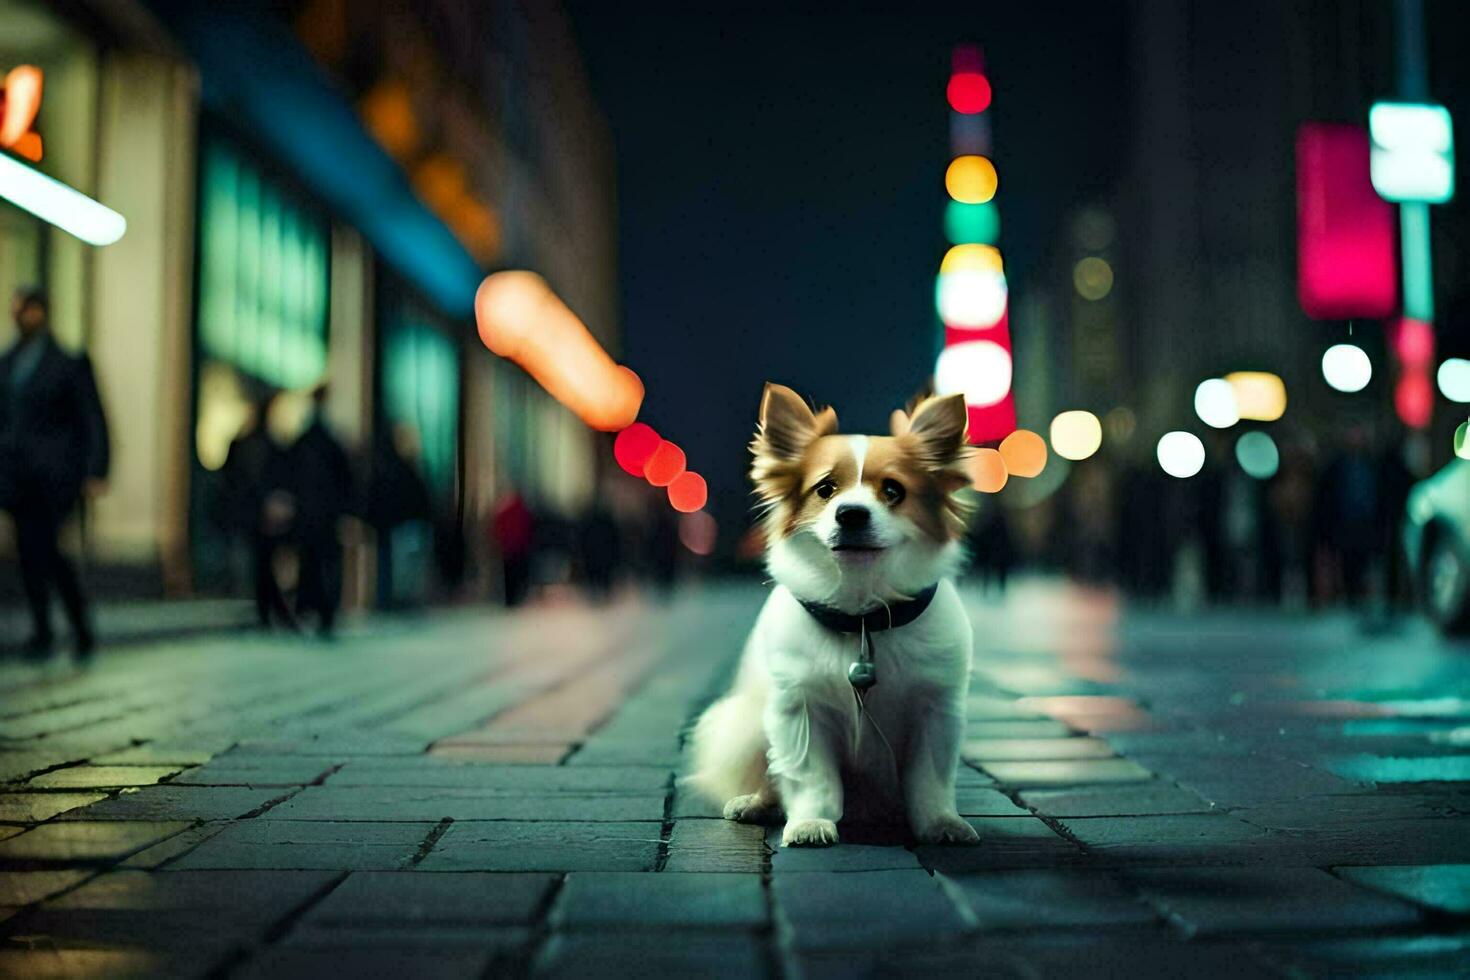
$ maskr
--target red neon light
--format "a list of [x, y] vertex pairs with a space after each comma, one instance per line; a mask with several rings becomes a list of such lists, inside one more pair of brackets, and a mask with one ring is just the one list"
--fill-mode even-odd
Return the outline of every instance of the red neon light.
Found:
[[1409, 318], [1400, 318], [1392, 323], [1389, 328], [1390, 345], [1400, 364], [1406, 368], [1412, 367], [1421, 369], [1427, 372], [1434, 358], [1435, 346], [1433, 329], [1430, 324], [1420, 320]]
[[1361, 126], [1315, 122], [1302, 125], [1297, 136], [1297, 205], [1298, 219], [1299, 299], [1305, 314], [1315, 319], [1383, 318], [1393, 314], [1397, 301], [1397, 270], [1394, 208], [1376, 194], [1369, 175], [1369, 136]]
[[[974, 445], [1003, 439], [1017, 428], [1017, 422], [1014, 398], [1014, 367], [1012, 387], [1000, 401], [987, 406], [967, 405], [969, 441]], [[972, 330], [945, 326], [945, 346], [982, 339], [995, 343], [1014, 356], [1010, 334], [1007, 310], [994, 326], [978, 330]]]
[[1428, 427], [1432, 418], [1434, 399], [1433, 385], [1431, 384], [1427, 369], [1416, 368], [1407, 371], [1399, 378], [1395, 386], [1394, 399], [1395, 409], [1400, 419], [1410, 428], [1423, 429]]

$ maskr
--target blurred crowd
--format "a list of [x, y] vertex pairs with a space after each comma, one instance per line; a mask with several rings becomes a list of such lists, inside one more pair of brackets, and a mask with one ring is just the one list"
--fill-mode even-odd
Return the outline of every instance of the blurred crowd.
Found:
[[972, 529], [972, 569], [984, 581], [1003, 585], [1008, 568], [1023, 558], [1086, 582], [1119, 586], [1131, 596], [1145, 599], [1208, 603], [1280, 604], [1296, 608], [1373, 602], [1388, 608], [1406, 608], [1412, 598], [1399, 544], [1405, 503], [1419, 467], [1410, 465], [1411, 442], [1378, 436], [1368, 424], [1347, 423], [1327, 442], [1300, 433], [1283, 441], [1276, 473], [1262, 480], [1248, 475], [1235, 460], [1232, 437], [1217, 432], [1208, 446], [1206, 466], [1196, 476], [1181, 480], [1164, 473], [1151, 459], [1122, 464], [1099, 456], [1074, 464], [1062, 488], [1041, 507], [1015, 512], [993, 505], [983, 508]]

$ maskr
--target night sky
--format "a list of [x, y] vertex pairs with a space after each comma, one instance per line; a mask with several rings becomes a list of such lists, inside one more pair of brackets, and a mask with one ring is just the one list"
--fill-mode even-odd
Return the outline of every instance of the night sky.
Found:
[[710, 509], [726, 528], [745, 525], [749, 506], [746, 452], [763, 380], [777, 380], [838, 411], [843, 431], [885, 431], [888, 412], [904, 403], [930, 374], [939, 329], [933, 306], [933, 279], [942, 253], [943, 171], [949, 160], [949, 111], [943, 94], [955, 42], [982, 43], [996, 96], [992, 109], [1004, 251], [1013, 294], [1024, 290], [1069, 207], [1106, 196], [1122, 168], [1126, 62], [1123, 26], [1113, 5], [1060, 3], [925, 5], [923, 10], [820, 11], [641, 4], [639, 9], [592, 0], [569, 3], [596, 100], [610, 123], [616, 152], [624, 361], [641, 374], [649, 391], [641, 418], [687, 449], [691, 466], [710, 478]]

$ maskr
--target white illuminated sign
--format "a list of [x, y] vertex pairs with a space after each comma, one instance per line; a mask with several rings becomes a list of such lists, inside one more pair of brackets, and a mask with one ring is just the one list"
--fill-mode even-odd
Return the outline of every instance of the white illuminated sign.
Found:
[[1370, 161], [1372, 183], [1379, 195], [1387, 201], [1437, 204], [1449, 201], [1454, 195], [1454, 155], [1452, 122], [1449, 112], [1442, 106], [1430, 104], [1378, 102], [1369, 111], [1369, 128], [1372, 141]]

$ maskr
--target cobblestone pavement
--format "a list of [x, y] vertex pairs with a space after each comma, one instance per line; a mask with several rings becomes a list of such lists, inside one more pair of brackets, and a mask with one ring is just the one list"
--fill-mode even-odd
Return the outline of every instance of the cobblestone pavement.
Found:
[[0, 674], [0, 976], [570, 976], [1168, 976], [1467, 975], [1470, 949], [1470, 649], [1445, 646], [1418, 625], [1366, 636], [1343, 616], [1120, 614], [1110, 598], [1029, 582], [1002, 604], [973, 601], [979, 645], [959, 803], [984, 840], [975, 848], [911, 847], [892, 833], [851, 827], [834, 850], [779, 850], [764, 829], [727, 823], [676, 788], [682, 728], [726, 678], [762, 594], [754, 585], [711, 588], [662, 607], [544, 608], [511, 615], [457, 612], [375, 626], [329, 646], [240, 635], [117, 651], [80, 676], [7, 667]]

